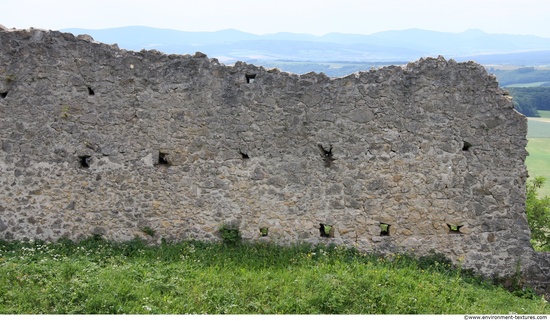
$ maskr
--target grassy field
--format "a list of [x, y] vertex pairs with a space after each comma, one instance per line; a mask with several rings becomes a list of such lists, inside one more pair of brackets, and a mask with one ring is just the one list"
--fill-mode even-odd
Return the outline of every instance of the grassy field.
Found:
[[543, 81], [541, 82], [525, 83], [511, 84], [505, 86], [507, 87], [539, 87], [548, 83], [548, 81]]
[[528, 139], [535, 138], [550, 138], [550, 118], [529, 118], [528, 121], [528, 133], [527, 137]]
[[526, 164], [531, 178], [541, 176], [547, 179], [546, 183], [539, 192], [539, 196], [550, 196], [550, 111], [539, 111], [541, 118], [528, 118], [528, 143], [527, 148], [529, 155], [526, 160]]
[[542, 188], [538, 192], [538, 196], [550, 196], [550, 138], [529, 138], [527, 149], [530, 155], [526, 159], [526, 164], [530, 178], [538, 177], [541, 176], [546, 178], [546, 181]]
[[443, 257], [435, 255], [418, 259], [398, 254], [385, 257], [362, 254], [347, 248], [298, 246], [282, 247], [266, 244], [228, 246], [221, 243], [186, 242], [149, 247], [138, 241], [114, 244], [95, 237], [77, 244], [67, 241], [54, 244], [10, 242], [0, 242], [0, 314], [259, 314], [521, 314], [550, 314], [550, 304], [530, 291], [518, 291], [513, 293], [452, 266]]

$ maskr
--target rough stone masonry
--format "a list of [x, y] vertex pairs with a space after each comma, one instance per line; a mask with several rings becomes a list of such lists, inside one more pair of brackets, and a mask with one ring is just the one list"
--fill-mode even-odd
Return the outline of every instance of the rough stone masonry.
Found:
[[152, 241], [192, 239], [219, 240], [218, 228], [227, 223], [238, 227], [245, 239], [286, 244], [295, 242], [334, 243], [382, 253], [406, 251], [422, 254], [437, 252], [485, 275], [514, 276], [518, 267], [531, 285], [548, 292], [550, 261], [548, 253], [535, 253], [530, 244], [530, 232], [525, 216], [526, 148], [527, 118], [515, 111], [510, 98], [498, 85], [497, 80], [476, 63], [459, 63], [439, 57], [422, 59], [402, 67], [392, 66], [336, 78], [314, 73], [296, 75], [240, 63], [228, 67], [200, 53], [193, 55], [168, 55], [155, 51], [131, 52], [93, 41], [91, 37], [44, 30], [0, 30], [0, 239], [81, 239], [98, 233], [111, 240], [127, 240], [139, 237]]

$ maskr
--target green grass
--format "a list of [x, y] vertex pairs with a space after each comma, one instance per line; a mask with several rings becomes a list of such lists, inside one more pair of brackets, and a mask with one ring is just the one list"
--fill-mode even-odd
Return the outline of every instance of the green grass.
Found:
[[542, 81], [540, 82], [527, 83], [523, 83], [511, 84], [505, 86], [507, 87], [539, 87], [548, 84], [548, 81]]
[[528, 141], [527, 150], [530, 154], [526, 159], [526, 164], [530, 178], [539, 177], [544, 177], [547, 179], [547, 183], [538, 191], [539, 197], [550, 196], [550, 111], [539, 111], [541, 118], [528, 118]]
[[76, 244], [66, 240], [52, 245], [40, 242], [0, 242], [0, 313], [5, 314], [228, 314], [507, 314], [511, 313], [550, 314], [550, 305], [541, 298], [528, 291], [511, 292], [454, 267], [440, 255], [420, 258], [398, 254], [385, 257], [363, 254], [347, 248], [299, 245], [283, 247], [262, 243], [230, 246], [218, 243], [186, 242], [149, 247], [137, 240], [125, 243], [110, 243], [95, 237]]
[[550, 118], [528, 118], [528, 132], [527, 137], [528, 139], [535, 138], [550, 138]]
[[529, 138], [527, 149], [529, 155], [526, 159], [526, 165], [528, 169], [529, 176], [532, 178], [537, 177], [544, 177], [547, 179], [545, 183], [538, 192], [539, 197], [550, 196], [550, 138]]
[[541, 118], [546, 118], [550, 119], [550, 111], [546, 110], [538, 110], [539, 114], [540, 114]]

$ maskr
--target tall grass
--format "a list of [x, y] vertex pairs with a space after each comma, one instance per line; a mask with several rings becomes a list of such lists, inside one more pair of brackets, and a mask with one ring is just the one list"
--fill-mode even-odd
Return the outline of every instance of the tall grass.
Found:
[[340, 247], [298, 245], [283, 247], [265, 243], [228, 245], [190, 241], [151, 247], [138, 240], [124, 243], [111, 243], [96, 237], [77, 243], [66, 241], [49, 244], [41, 242], [0, 242], [0, 313], [51, 314], [185, 314], [430, 314], [502, 314], [515, 313], [550, 314], [550, 305], [530, 291], [521, 291], [514, 294], [489, 282], [451, 266], [447, 260], [438, 255], [420, 258], [399, 254], [384, 257]]

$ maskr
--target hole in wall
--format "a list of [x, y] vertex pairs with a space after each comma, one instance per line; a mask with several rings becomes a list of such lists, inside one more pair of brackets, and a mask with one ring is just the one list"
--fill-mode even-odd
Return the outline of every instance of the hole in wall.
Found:
[[250, 158], [248, 154], [241, 151], [239, 151], [240, 154], [242, 159], [245, 160]]
[[268, 227], [262, 227], [258, 230], [260, 231], [260, 236], [263, 237], [268, 236]]
[[389, 236], [390, 234], [390, 226], [392, 225], [384, 223], [380, 223], [380, 236]]
[[462, 228], [462, 225], [455, 225], [447, 224], [447, 225], [449, 229], [449, 233], [454, 234], [461, 234], [460, 228]]
[[6, 98], [8, 93], [9, 92], [0, 92], [0, 98]]
[[79, 160], [79, 164], [81, 168], [89, 168], [90, 166], [90, 164], [91, 156], [87, 155], [81, 155], [83, 156], [78, 156]]
[[468, 151], [472, 145], [469, 142], [463, 141], [463, 144], [462, 151]]
[[325, 166], [326, 167], [331, 167], [332, 163], [335, 159], [333, 156], [332, 151], [333, 147], [331, 143], [331, 145], [329, 145], [329, 149], [324, 148], [322, 145], [323, 144], [318, 144], [318, 146], [321, 151], [321, 155], [322, 155]]
[[89, 86], [87, 87], [88, 93], [90, 96], [96, 95], [95, 94], [94, 90], [90, 87]]
[[158, 158], [157, 165], [164, 166], [170, 166], [171, 164], [168, 158], [168, 153], [160, 152], [158, 154]]
[[245, 75], [246, 79], [246, 82], [249, 83], [253, 83], [255, 82], [256, 74], [247, 74]]
[[320, 229], [319, 227], [321, 237], [333, 237], [334, 233], [334, 229], [333, 226], [325, 224], [320, 223]]

